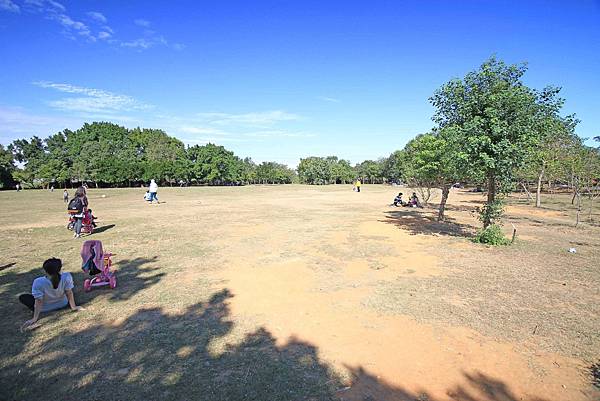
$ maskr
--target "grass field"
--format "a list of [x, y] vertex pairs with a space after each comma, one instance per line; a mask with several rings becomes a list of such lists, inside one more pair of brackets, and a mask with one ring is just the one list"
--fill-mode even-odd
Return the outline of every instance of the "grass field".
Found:
[[[446, 223], [435, 223], [435, 205], [419, 210], [389, 207], [397, 188], [364, 184], [362, 193], [353, 193], [349, 186], [312, 187], [295, 185], [209, 188], [161, 188], [161, 205], [143, 204], [144, 189], [92, 189], [89, 194], [90, 205], [99, 219], [99, 228], [90, 238], [102, 240], [106, 250], [113, 252], [119, 287], [83, 293], [80, 253], [81, 241], [66, 230], [65, 208], [59, 191], [0, 192], [0, 400], [459, 400], [476, 401], [559, 400], [598, 400], [600, 393], [589, 369], [600, 361], [600, 214], [599, 208], [591, 211], [596, 223], [574, 227], [575, 213], [567, 195], [546, 195], [544, 207], [537, 210], [516, 196], [510, 198], [504, 228], [508, 235], [516, 225], [518, 239], [511, 247], [489, 248], [469, 241], [479, 226], [474, 209], [483, 203], [483, 195], [452, 190]], [[44, 315], [34, 330], [22, 332], [18, 328], [32, 314], [15, 300], [18, 294], [29, 291], [33, 278], [42, 275], [41, 263], [50, 256], [59, 257], [76, 281], [75, 298], [86, 310], [81, 312], [60, 311]]]

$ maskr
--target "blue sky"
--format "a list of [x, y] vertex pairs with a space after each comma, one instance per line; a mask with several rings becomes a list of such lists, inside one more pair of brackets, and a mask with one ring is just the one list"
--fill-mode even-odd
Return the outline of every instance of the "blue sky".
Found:
[[85, 121], [111, 121], [128, 126], [161, 128], [189, 144], [214, 142], [258, 161], [271, 160], [297, 165], [299, 157], [337, 155], [355, 162], [386, 156], [413, 137], [430, 129], [433, 110], [427, 100], [436, 88], [453, 77], [461, 77], [494, 53], [507, 62], [529, 62], [526, 84], [539, 88], [549, 84], [562, 86], [566, 113], [576, 113], [582, 121], [577, 131], [581, 137], [600, 136], [600, 3], [596, 1], [234, 1], [102, 1], [0, 0], [0, 143], [7, 144], [18, 137], [46, 136], [66, 128], [76, 129]]

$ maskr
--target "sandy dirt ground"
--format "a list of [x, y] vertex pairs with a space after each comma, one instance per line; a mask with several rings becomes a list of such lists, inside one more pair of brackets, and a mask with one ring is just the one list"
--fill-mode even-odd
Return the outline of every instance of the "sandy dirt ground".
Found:
[[[353, 193], [349, 186], [311, 187], [299, 186], [273, 187], [164, 189], [159, 193], [163, 205], [144, 205], [141, 190], [91, 190], [90, 201], [106, 230], [93, 235], [116, 253], [116, 264], [145, 257], [143, 272], [135, 276], [122, 271], [120, 287], [110, 296], [107, 290], [88, 306], [87, 319], [71, 320], [70, 333], [96, 324], [121, 325], [142, 308], [161, 307], [169, 315], [178, 315], [209, 294], [226, 289], [231, 295], [226, 301], [233, 329], [208, 345], [213, 356], [239, 345], [248, 333], [264, 329], [272, 335], [278, 348], [300, 341], [315, 347], [319, 361], [330, 367], [343, 379], [331, 395], [339, 400], [480, 400], [484, 401], [549, 400], [595, 400], [600, 394], [592, 384], [588, 367], [599, 358], [600, 341], [598, 245], [600, 229], [590, 225], [572, 231], [569, 214], [550, 209], [537, 210], [515, 201], [507, 208], [507, 221], [518, 228], [517, 244], [501, 251], [469, 242], [478, 225], [474, 210], [482, 201], [482, 195], [456, 191], [450, 195], [449, 224], [432, 221], [435, 209], [399, 209], [388, 206], [398, 188], [365, 185], [362, 193]], [[1, 272], [22, 269], [24, 281], [34, 276], [32, 265], [52, 249], [66, 253], [65, 259], [77, 260], [78, 242], [69, 238], [60, 217], [47, 212], [20, 219], [9, 218], [19, 210], [13, 195], [2, 197], [2, 265], [18, 260], [18, 264]], [[11, 351], [3, 363], [9, 365], [20, 358], [32, 358], [32, 349], [48, 341], [50, 327], [60, 330], [60, 323], [54, 322], [37, 329], [19, 354]], [[23, 244], [49, 235], [54, 239], [44, 243], [23, 261]], [[556, 263], [583, 272], [575, 279], [551, 268]], [[557, 288], [536, 296], [538, 289], [558, 282]], [[574, 242], [579, 244], [576, 256], [565, 252]], [[567, 233], [546, 235], [549, 226]], [[563, 282], [579, 289], [563, 292]], [[18, 289], [4, 286], [3, 297]], [[4, 335], [17, 335], [13, 324]], [[554, 320], [569, 320], [578, 321], [553, 325]], [[22, 321], [28, 315], [20, 310], [16, 314]], [[42, 194], [35, 194], [34, 202], [42, 202]], [[503, 227], [509, 235], [513, 229], [509, 223]], [[64, 269], [76, 270], [76, 261]], [[182, 346], [181, 356], [191, 352]], [[119, 306], [116, 315], [108, 310]]]

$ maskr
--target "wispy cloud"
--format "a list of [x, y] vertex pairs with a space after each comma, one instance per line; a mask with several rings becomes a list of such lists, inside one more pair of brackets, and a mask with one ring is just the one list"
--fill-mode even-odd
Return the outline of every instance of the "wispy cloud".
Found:
[[140, 38], [134, 40], [121, 42], [120, 45], [122, 47], [128, 48], [147, 49], [155, 45], [157, 43], [152, 40], [149, 40], [144, 38]]
[[20, 12], [20, 8], [17, 4], [10, 0], [0, 0], [0, 10], [8, 11], [11, 12], [18, 13]]
[[227, 136], [231, 134], [218, 129], [208, 127], [201, 127], [189, 125], [185, 125], [178, 128], [178, 132], [179, 131], [190, 134], [210, 135]]
[[151, 25], [150, 21], [143, 19], [135, 19], [134, 22], [137, 25], [143, 27], [148, 27]]
[[104, 24], [107, 22], [107, 19], [102, 13], [94, 11], [91, 11], [86, 14], [93, 20]]
[[249, 137], [262, 138], [309, 138], [316, 137], [316, 134], [301, 132], [282, 130], [262, 130], [264, 131], [249, 132], [242, 135]]
[[69, 128], [75, 128], [83, 122], [69, 118], [35, 115], [21, 108], [13, 107], [0, 106], [0, 135], [7, 135], [7, 137], [1, 136], [0, 142], [7, 143], [18, 136], [27, 135], [33, 135], [44, 136]]
[[317, 99], [322, 100], [328, 102], [332, 102], [337, 103], [342, 102], [339, 99], [330, 97], [322, 96], [318, 96]]
[[256, 112], [239, 114], [219, 113], [199, 113], [198, 117], [210, 124], [225, 125], [243, 125], [266, 126], [285, 121], [293, 121], [300, 120], [300, 116], [280, 110], [272, 110], [274, 111]]
[[141, 37], [134, 39], [120, 42], [121, 47], [131, 48], [139, 50], [145, 50], [159, 45], [166, 46], [178, 51], [185, 49], [186, 45], [179, 43], [170, 43], [164, 36], [149, 28], [151, 24], [149, 21], [142, 19], [136, 19], [134, 23], [139, 26], [144, 28]]
[[216, 143], [230, 142], [263, 143], [268, 141], [289, 140], [304, 140], [318, 135], [291, 128], [283, 128], [278, 126], [286, 122], [301, 120], [301, 116], [287, 112], [277, 111], [253, 112], [236, 114], [230, 113], [199, 113], [189, 116], [174, 115], [155, 113], [151, 117], [155, 121], [148, 121], [151, 125], [163, 128], [183, 141], [190, 144], [211, 142]]
[[153, 30], [148, 29], [151, 25], [150, 21], [143, 19], [134, 20], [135, 25], [144, 28], [137, 38], [126, 39], [115, 35], [114, 29], [108, 25], [108, 19], [101, 11], [89, 11], [81, 16], [82, 20], [71, 15], [63, 4], [53, 0], [24, 0], [21, 7], [12, 0], [0, 0], [0, 10], [18, 13], [23, 10], [29, 13], [39, 14], [49, 20], [56, 22], [62, 29], [62, 34], [69, 39], [75, 40], [82, 38], [89, 42], [98, 42], [98, 40], [116, 47], [135, 49], [139, 51], [146, 50], [156, 46], [165, 46], [177, 51], [183, 51], [186, 46], [182, 43], [169, 41], [161, 34]]
[[44, 17], [50, 20], [57, 22], [63, 29], [63, 34], [67, 37], [75, 40], [78, 35], [90, 41], [93, 42], [97, 39], [92, 32], [89, 26], [84, 23], [73, 18], [66, 13], [66, 7], [60, 3], [52, 0], [25, 0], [24, 7], [28, 11], [43, 14]]
[[152, 108], [152, 106], [138, 101], [130, 96], [109, 92], [104, 90], [89, 88], [63, 83], [57, 83], [45, 81], [33, 82], [33, 84], [43, 88], [53, 89], [60, 92], [83, 96], [68, 97], [48, 102], [51, 107], [65, 111], [70, 111], [92, 113], [101, 113], [108, 114], [116, 112], [146, 110]]

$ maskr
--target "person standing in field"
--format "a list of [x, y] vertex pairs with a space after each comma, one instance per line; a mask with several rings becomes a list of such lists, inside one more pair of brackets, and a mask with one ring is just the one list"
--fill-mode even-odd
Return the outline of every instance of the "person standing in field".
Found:
[[19, 192], [20, 190], [20, 185], [18, 182], [16, 185], [16, 191]]
[[157, 196], [158, 186], [154, 179], [151, 179], [151, 182], [149, 186], [150, 200], [150, 204], [154, 203], [153, 202], [155, 199], [158, 205], [160, 203]]
[[64, 189], [63, 194], [63, 199], [64, 203], [68, 203], [69, 199], [69, 195], [67, 189]]
[[74, 238], [80, 238], [83, 223], [83, 219], [88, 208], [88, 200], [86, 194], [85, 188], [82, 186], [75, 191], [75, 196], [68, 205], [68, 209], [71, 210], [77, 211], [77, 213], [72, 215], [75, 219], [74, 230], [75, 231]]
[[361, 192], [361, 184], [362, 184], [360, 179], [357, 179], [355, 184], [356, 190], [357, 192]]

